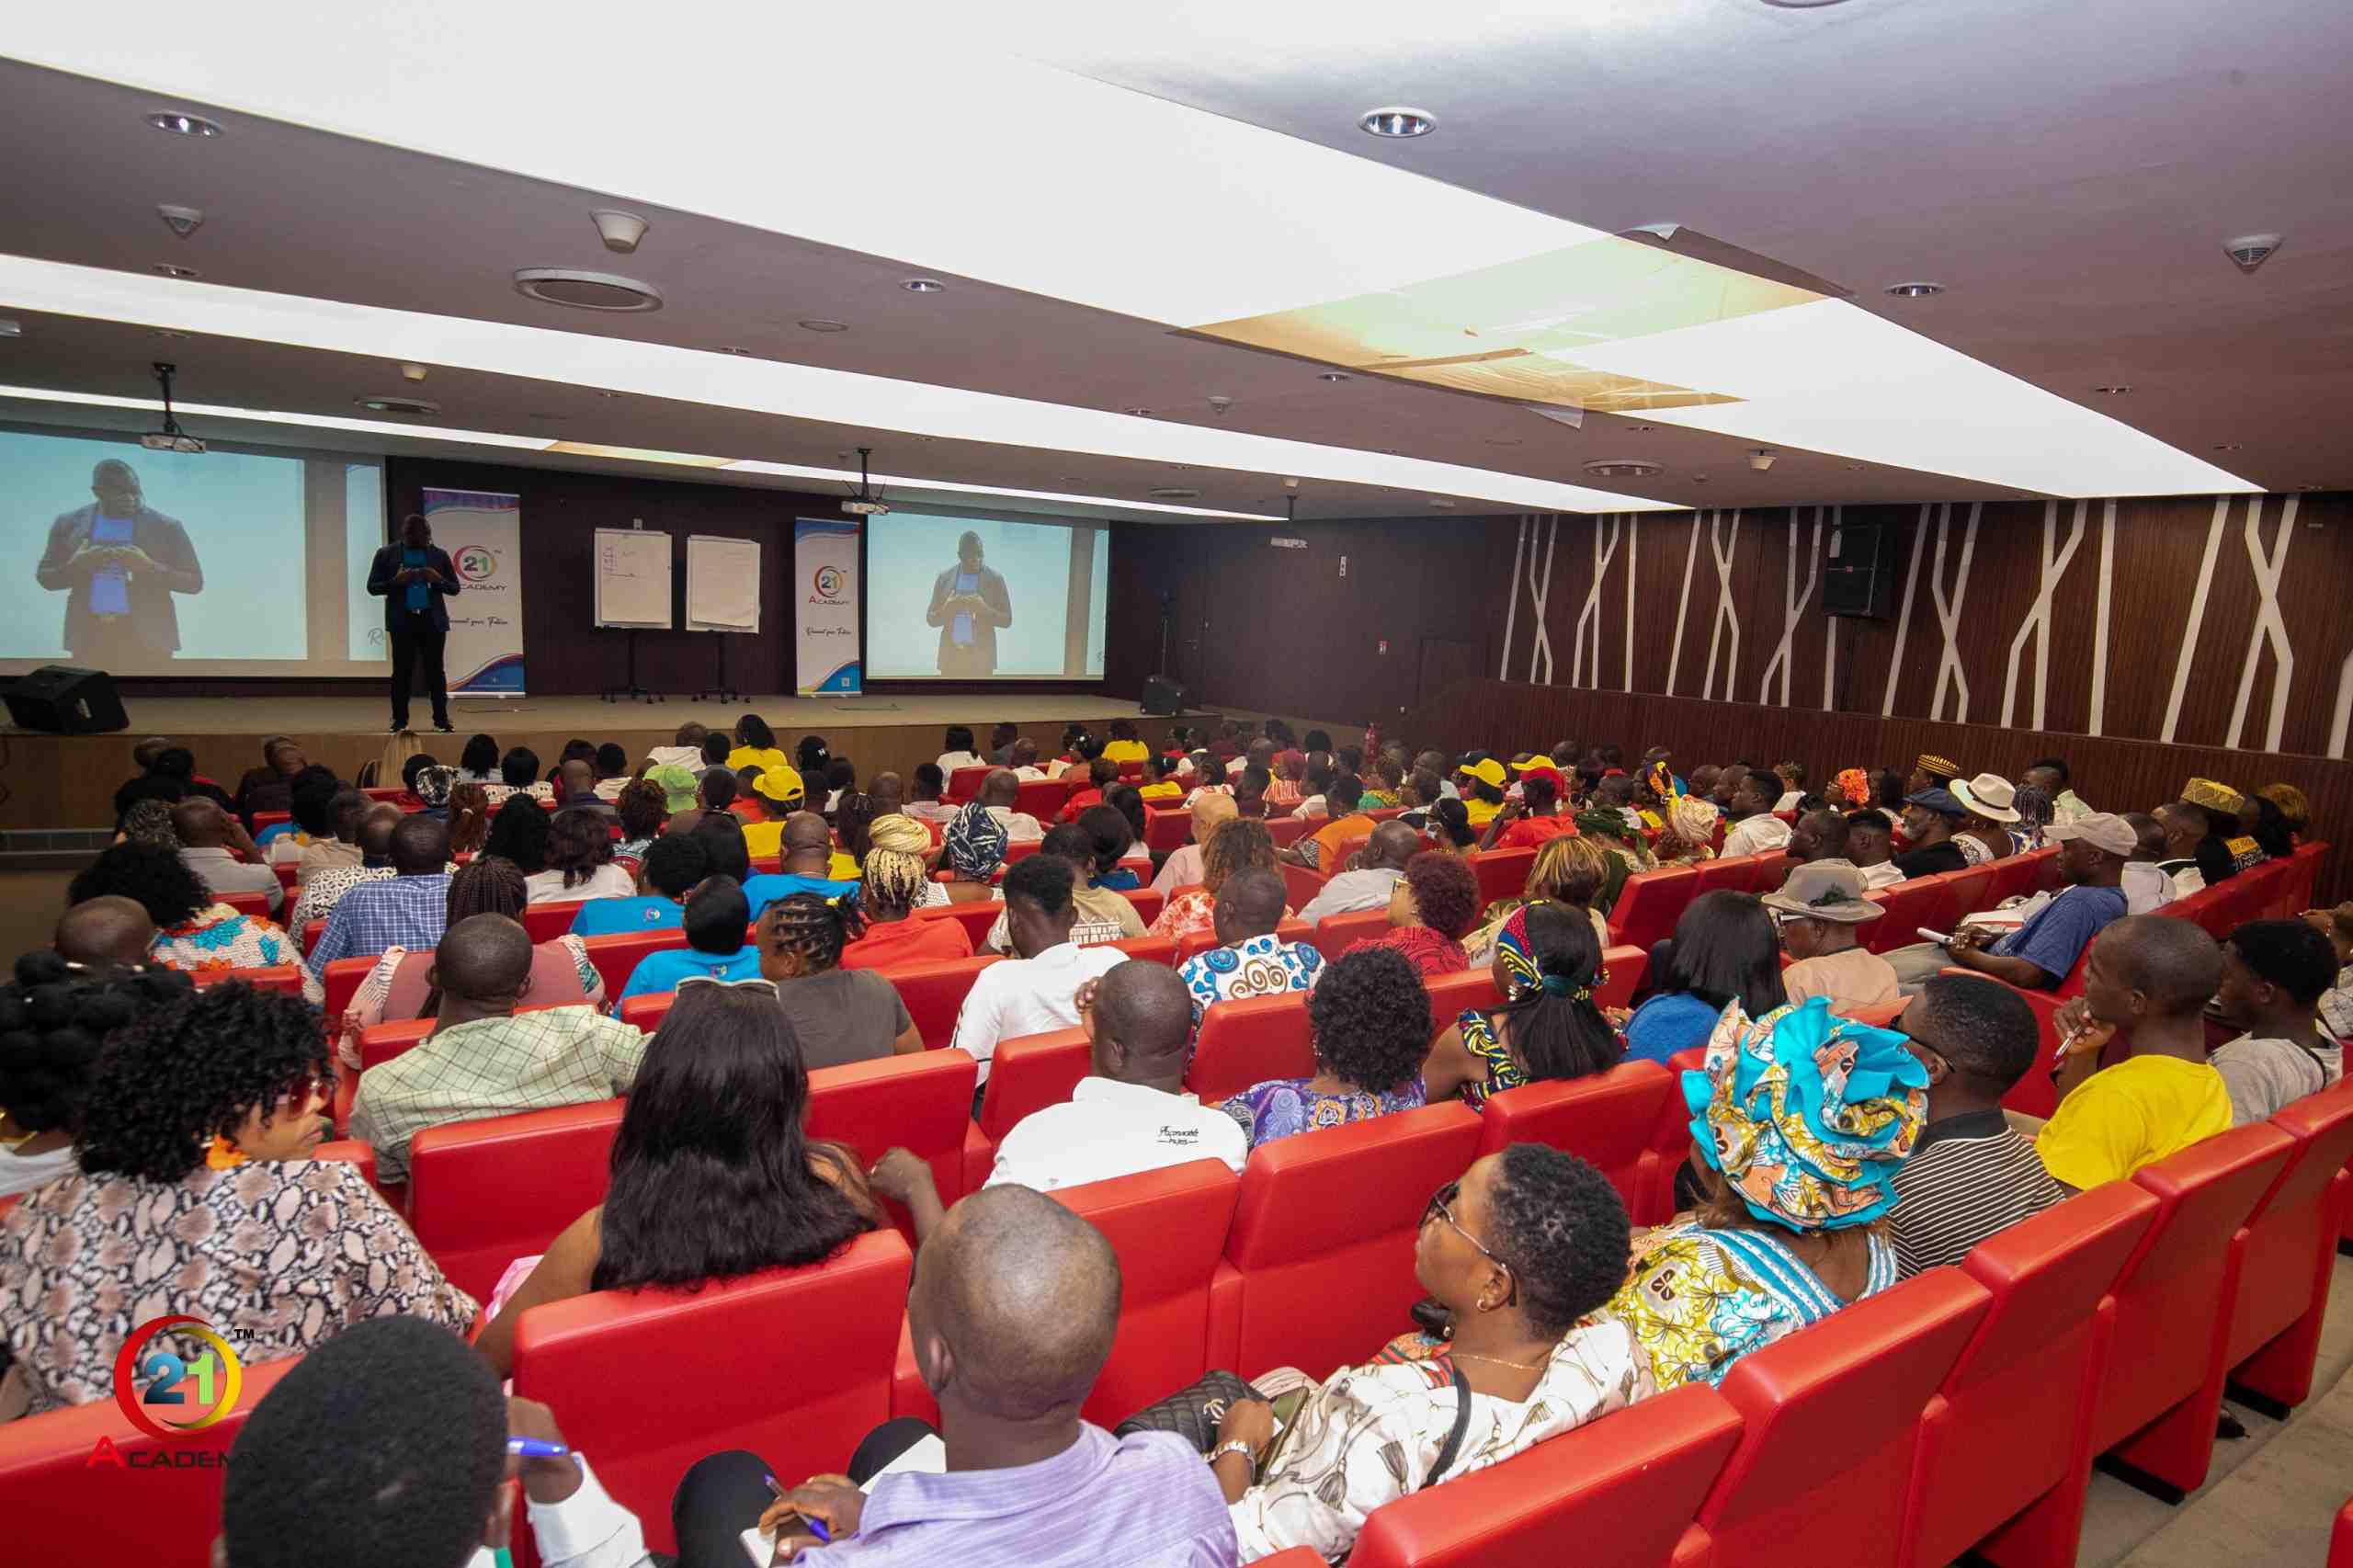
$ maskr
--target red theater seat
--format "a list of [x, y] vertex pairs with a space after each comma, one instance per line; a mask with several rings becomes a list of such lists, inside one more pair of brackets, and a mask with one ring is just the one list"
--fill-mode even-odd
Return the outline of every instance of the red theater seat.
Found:
[[[1173, 962], [1178, 964], [1222, 944], [1218, 941], [1213, 929], [1204, 929], [1176, 940]], [[1313, 927], [1306, 923], [1294, 918], [1279, 921], [1274, 934], [1279, 941], [1289, 944], [1304, 943], [1313, 946]]]
[[1569, 1561], [1583, 1568], [1660, 1568], [1741, 1436], [1741, 1417], [1715, 1390], [1694, 1383], [1612, 1414], [1483, 1470], [1468, 1472], [1381, 1507], [1370, 1514], [1348, 1560], [1351, 1568], [1556, 1568]]
[[1305, 820], [1286, 813], [1267, 820], [1266, 824], [1270, 837], [1278, 848], [1288, 848], [1307, 832], [1308, 824]]
[[[620, 1505], [636, 1514], [653, 1551], [675, 1551], [669, 1501], [682, 1473], [708, 1452], [741, 1448], [763, 1456], [782, 1478], [840, 1471], [860, 1438], [890, 1415], [892, 1378], [912, 1261], [906, 1244], [894, 1232], [865, 1233], [823, 1265], [769, 1271], [692, 1290], [603, 1291], [537, 1307], [518, 1321], [514, 1345], [514, 1392], [560, 1410], [566, 1441], [592, 1455], [598, 1479]], [[822, 1324], [822, 1354], [789, 1354], [784, 1347], [807, 1342]]]
[[1321, 873], [1288, 861], [1280, 862], [1279, 869], [1284, 880], [1286, 903], [1294, 910], [1304, 910], [1322, 890], [1328, 878]]
[[654, 951], [680, 949], [687, 945], [683, 929], [671, 927], [584, 937], [582, 945], [605, 984], [608, 998], [620, 997], [640, 961]]
[[1701, 862], [1694, 868], [1693, 898], [1722, 891], [1747, 891], [1754, 873], [1753, 857], [1726, 858], [1721, 857]]
[[1305, 992], [1218, 1002], [1206, 1008], [1186, 1079], [1187, 1088], [1207, 1104], [1214, 1104], [1267, 1080], [1312, 1077], [1315, 1073]]
[[611, 1143], [620, 1122], [623, 1102], [616, 1099], [425, 1129], [411, 1140], [408, 1218], [418, 1238], [452, 1282], [485, 1301], [506, 1266], [518, 1257], [542, 1252], [557, 1234], [599, 1200], [605, 1191]]
[[1180, 807], [1166, 809], [1147, 805], [1145, 844], [1148, 850], [1163, 855], [1172, 852], [1191, 840], [1191, 819], [1189, 811]]
[[278, 918], [270, 912], [267, 893], [259, 891], [238, 891], [234, 892], [215, 892], [212, 896], [215, 902], [227, 905], [251, 918], [268, 921], [273, 925], [278, 924]]
[[568, 900], [528, 904], [524, 910], [522, 923], [534, 944], [544, 943], [569, 932], [584, 900]]
[[282, 890], [290, 894], [295, 893], [299, 887], [298, 874], [299, 863], [291, 861], [274, 863], [271, 868], [278, 879]]
[[288, 994], [300, 994], [301, 971], [297, 965], [281, 965], [250, 969], [196, 971], [190, 977], [198, 990], [230, 980], [244, 983], [257, 990]]
[[1539, 1082], [1503, 1091], [1485, 1103], [1479, 1156], [1521, 1142], [1547, 1144], [1581, 1156], [1608, 1177], [1631, 1213], [1643, 1209], [1645, 1223], [1666, 1216], [1647, 1216], [1647, 1197], [1657, 1186], [1654, 1132], [1660, 1115], [1677, 1087], [1676, 1076], [1655, 1062], [1628, 1062], [1599, 1074], [1574, 1080]]
[[1071, 790], [1068, 778], [1049, 779], [1019, 780], [1017, 786], [1017, 797], [1012, 808], [1016, 812], [1033, 816], [1042, 824], [1051, 824], [1060, 812]]
[[1598, 1007], [1631, 1007], [1635, 994], [1644, 980], [1648, 959], [1647, 949], [1628, 946], [1614, 946], [1602, 952], [1603, 972], [1595, 991], [1594, 1003]]
[[2158, 1216], [2155, 1199], [2131, 1183], [2109, 1183], [2060, 1204], [1979, 1243], [1961, 1266], [1992, 1297], [1992, 1307], [1927, 1412], [1910, 1479], [1904, 1529], [1904, 1568], [1938, 1568], [1999, 1530], [1993, 1559], [2007, 1568], [2074, 1568], [2089, 1465], [2086, 1415], [2106, 1343], [2101, 1303]]
[[[977, 1073], [977, 1062], [964, 1051], [943, 1050], [812, 1070], [804, 1130], [808, 1140], [847, 1143], [869, 1167], [892, 1146], [904, 1146], [930, 1166], [942, 1202], [952, 1205], [964, 1192], [964, 1142], [970, 1126]], [[897, 1204], [886, 1205], [912, 1241], [912, 1222]]]
[[1000, 960], [995, 954], [939, 963], [910, 966], [892, 971], [887, 977], [898, 991], [927, 1049], [941, 1049], [949, 1043], [962, 1003], [981, 970]]
[[1635, 947], [1646, 952], [1653, 944], [1672, 936], [1675, 924], [1692, 898], [1699, 880], [1696, 869], [1677, 867], [1639, 873], [1627, 880], [1608, 916], [1613, 944]]
[[324, 935], [326, 924], [325, 919], [313, 919], [305, 922], [299, 934], [303, 956], [307, 960]]
[[1471, 857], [1471, 863], [1476, 878], [1481, 907], [1503, 899], [1518, 896], [1523, 891], [1537, 853], [1533, 848], [1492, 849]]
[[1427, 1199], [1438, 1187], [1460, 1177], [1476, 1154], [1480, 1118], [1459, 1104], [1446, 1104], [1293, 1135], [1254, 1150], [1242, 1176], [1240, 1197], [1214, 1292], [1211, 1364], [1249, 1375], [1291, 1365], [1320, 1378], [1338, 1366], [1361, 1362], [1410, 1324], [1407, 1311], [1422, 1292], [1412, 1273], [1415, 1240]]
[[993, 765], [983, 765], [961, 767], [953, 771], [947, 780], [943, 799], [949, 803], [960, 805], [967, 803], [977, 797], [981, 785], [994, 769]]
[[1454, 1026], [1463, 1010], [1492, 1011], [1502, 1003], [1490, 969], [1483, 968], [1424, 979], [1435, 1033]]
[[993, 1167], [997, 1147], [1025, 1116], [1069, 1100], [1078, 1082], [1090, 1073], [1092, 1048], [1083, 1028], [1072, 1028], [999, 1041], [993, 1054], [991, 1074], [984, 1085], [980, 1110], [964, 1134], [964, 1191], [973, 1191], [984, 1185]]
[[2139, 1171], [2132, 1180], [2157, 1199], [2161, 1209], [2152, 1232], [2117, 1285], [2112, 1350], [2092, 1412], [2091, 1452], [2110, 1452], [2151, 1479], [2186, 1494], [2202, 1483], [2209, 1466], [2222, 1392], [2226, 1309], [2234, 1292], [2236, 1254], [2230, 1242], [2284, 1168], [2294, 1141], [2279, 1128], [2262, 1122], [2223, 1132]]
[[1002, 898], [951, 903], [943, 906], [931, 906], [916, 911], [915, 918], [958, 921], [964, 926], [972, 949], [978, 953], [995, 922], [1006, 911]]
[[1895, 1568], [1902, 1555], [1899, 1530], [1923, 1413], [1992, 1302], [1986, 1291], [1957, 1269], [1938, 1267], [1845, 1308], [1829, 1319], [1740, 1358], [1721, 1382], [1722, 1394], [1744, 1418], [1743, 1436], [1674, 1556], [1678, 1568], [1820, 1568], [1824, 1521], [1838, 1520], [1840, 1568]]
[[1357, 941], [1382, 936], [1391, 928], [1385, 907], [1327, 916], [1316, 923], [1313, 943], [1328, 960], [1336, 959]]
[[1915, 877], [1882, 889], [1884, 915], [1865, 928], [1865, 945], [1876, 953], [1923, 941], [1917, 933], [1921, 927], [1949, 933], [1956, 912], [1951, 884], [1941, 876]]
[[358, 989], [379, 961], [374, 956], [331, 960], [322, 977], [324, 992], [323, 1013], [330, 1032], [338, 1028], [343, 1013], [348, 1008]]
[[[1121, 893], [1135, 908], [1140, 918], [1148, 928], [1165, 908], [1165, 894], [1147, 886], [1131, 890], [1123, 890]], [[1149, 871], [1147, 868], [1139, 877], [1148, 881]]]
[[2333, 1269], [2343, 1204], [2353, 1179], [2345, 1176], [2346, 1162], [2353, 1156], [2353, 1085], [2343, 1084], [2288, 1105], [2270, 1122], [2295, 1142], [2280, 1177], [2233, 1244], [2241, 1255], [2223, 1358], [2235, 1386], [2278, 1411], [2301, 1403], [2309, 1395]]
[[1132, 959], [1174, 967], [1177, 960], [1176, 942], [1169, 937], [1147, 937], [1122, 938], [1109, 944]]

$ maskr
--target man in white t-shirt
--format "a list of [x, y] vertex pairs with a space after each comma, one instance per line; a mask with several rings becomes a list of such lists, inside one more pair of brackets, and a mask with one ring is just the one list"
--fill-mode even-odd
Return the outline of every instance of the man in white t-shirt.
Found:
[[2342, 1044], [2321, 1030], [2316, 1016], [2317, 1005], [2336, 976], [2336, 951], [2329, 938], [2303, 920], [2258, 920], [2240, 925], [2222, 939], [2222, 978], [2209, 1009], [2210, 1017], [2245, 1032], [2210, 1051], [2209, 1064], [2221, 1074], [2230, 1096], [2235, 1126], [2265, 1120], [2292, 1101], [2320, 1092], [2342, 1077]]
[[997, 1041], [1070, 1028], [1080, 1022], [1075, 995], [1080, 985], [1127, 960], [1127, 955], [1113, 946], [1078, 947], [1071, 938], [1078, 911], [1074, 896], [1076, 880], [1071, 865], [1058, 857], [1040, 853], [1015, 863], [1006, 873], [1003, 886], [1006, 922], [1016, 958], [983, 968], [961, 1006], [950, 1045], [972, 1055], [979, 1063], [979, 1081], [985, 1084]]
[[1238, 1173], [1247, 1158], [1248, 1143], [1238, 1124], [1214, 1106], [1204, 1107], [1182, 1087], [1192, 1032], [1187, 988], [1176, 971], [1162, 964], [1131, 960], [1114, 967], [1091, 985], [1092, 996], [1079, 1016], [1092, 1043], [1090, 1074], [1076, 1085], [1070, 1101], [1032, 1113], [1013, 1127], [999, 1146], [987, 1186], [1018, 1184], [1047, 1191], [1209, 1158], [1218, 1158]]
[[1791, 827], [1772, 813], [1780, 781], [1772, 774], [1757, 770], [1749, 772], [1734, 789], [1724, 814], [1733, 823], [1719, 854], [1725, 858], [1751, 856], [1784, 846], [1791, 836]]

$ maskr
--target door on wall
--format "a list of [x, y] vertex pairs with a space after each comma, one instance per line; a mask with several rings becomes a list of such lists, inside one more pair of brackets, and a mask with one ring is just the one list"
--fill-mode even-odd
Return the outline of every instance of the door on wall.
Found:
[[1482, 652], [1481, 644], [1456, 639], [1425, 638], [1421, 644], [1415, 699], [1417, 705], [1429, 703], [1452, 684], [1477, 677]]

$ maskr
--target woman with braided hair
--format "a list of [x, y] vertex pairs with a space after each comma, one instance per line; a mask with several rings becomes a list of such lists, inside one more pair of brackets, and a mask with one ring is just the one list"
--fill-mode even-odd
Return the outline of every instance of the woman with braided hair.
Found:
[[925, 1044], [894, 986], [872, 971], [842, 967], [844, 950], [868, 929], [857, 899], [846, 896], [830, 903], [817, 893], [801, 892], [770, 903], [763, 912], [756, 926], [761, 975], [774, 983], [807, 1068], [815, 1069], [920, 1051]]
[[89, 965], [72, 962], [47, 948], [19, 957], [13, 983], [0, 988], [0, 1198], [27, 1192], [75, 1170], [72, 1129], [85, 1096], [95, 1062], [107, 1036], [144, 1010], [167, 1005], [194, 988], [186, 975], [162, 967]]
[[875, 819], [869, 829], [870, 847], [862, 864], [862, 911], [867, 922], [864, 934], [847, 944], [840, 960], [841, 967], [851, 970], [893, 969], [913, 964], [950, 961], [972, 956], [970, 935], [962, 921], [916, 916], [918, 909], [947, 904], [947, 887], [930, 880], [931, 836], [922, 823], [893, 812]]
[[1482, 1109], [1493, 1094], [1539, 1080], [1571, 1079], [1605, 1072], [1624, 1059], [1625, 1040], [1593, 999], [1602, 981], [1601, 950], [1588, 915], [1565, 903], [1536, 902], [1513, 913], [1496, 937], [1491, 971], [1505, 1006], [1493, 1013], [1466, 1008], [1434, 1044], [1423, 1073], [1426, 1098], [1434, 1102], [1459, 1095], [1472, 1109]]

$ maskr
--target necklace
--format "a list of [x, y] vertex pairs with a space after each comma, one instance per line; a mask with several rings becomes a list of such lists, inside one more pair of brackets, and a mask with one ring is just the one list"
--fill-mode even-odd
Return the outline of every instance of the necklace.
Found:
[[1465, 1352], [1454, 1347], [1450, 1352], [1455, 1358], [1470, 1358], [1526, 1371], [1540, 1371], [1549, 1365], [1549, 1358], [1531, 1363], [1519, 1362], [1477, 1353]]

